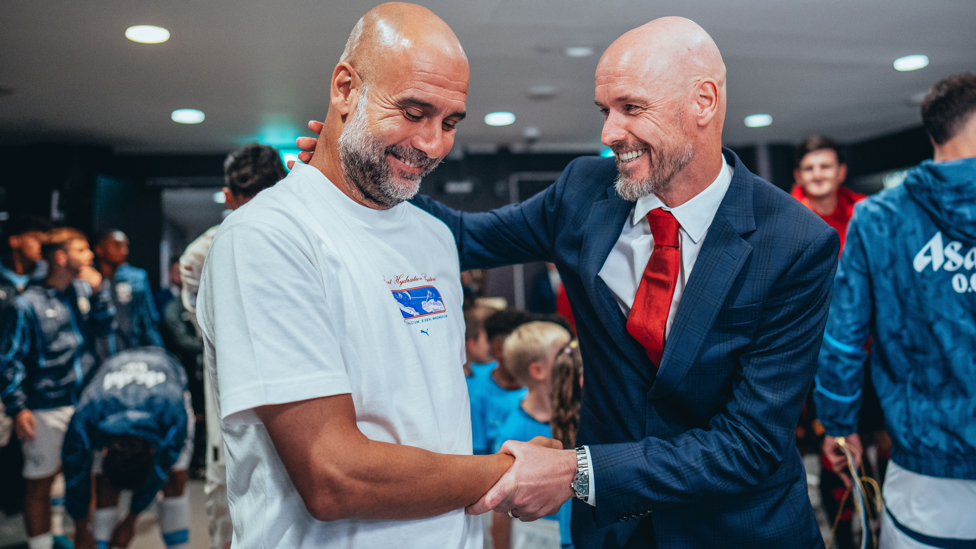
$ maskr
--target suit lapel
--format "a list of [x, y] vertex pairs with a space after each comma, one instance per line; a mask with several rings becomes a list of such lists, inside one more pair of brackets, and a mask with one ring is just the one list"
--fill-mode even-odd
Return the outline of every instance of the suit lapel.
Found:
[[612, 187], [607, 192], [607, 197], [593, 204], [590, 211], [583, 240], [579, 271], [589, 300], [602, 324], [608, 331], [614, 341], [619, 342], [620, 350], [635, 364], [643, 364], [648, 367], [641, 370], [649, 376], [651, 371], [650, 362], [640, 344], [626, 332], [626, 318], [620, 309], [612, 292], [599, 275], [599, 273], [615, 244], [619, 239], [624, 222], [632, 212], [633, 203], [621, 199]]
[[753, 248], [740, 235], [756, 230], [752, 204], [752, 175], [732, 152], [726, 150], [729, 163], [734, 166], [734, 175], [729, 188], [710, 226], [690, 277], [682, 295], [665, 347], [659, 375], [650, 393], [651, 398], [661, 398], [671, 393], [681, 382], [698, 357], [701, 345], [714, 322], [736, 277]]

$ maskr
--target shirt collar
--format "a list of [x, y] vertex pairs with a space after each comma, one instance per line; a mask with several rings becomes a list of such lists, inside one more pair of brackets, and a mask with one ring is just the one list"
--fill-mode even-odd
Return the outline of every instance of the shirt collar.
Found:
[[707, 187], [697, 195], [680, 206], [673, 208], [667, 207], [654, 193], [641, 198], [635, 203], [632, 219], [632, 225], [637, 225], [652, 209], [660, 208], [671, 213], [696, 245], [703, 238], [715, 215], [730, 185], [733, 173], [733, 169], [728, 164], [725, 158], [722, 154], [722, 166], [716, 179]]

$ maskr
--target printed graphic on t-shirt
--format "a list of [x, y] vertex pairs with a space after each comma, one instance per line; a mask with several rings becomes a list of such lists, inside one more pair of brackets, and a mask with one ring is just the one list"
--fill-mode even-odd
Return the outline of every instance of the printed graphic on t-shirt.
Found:
[[932, 238], [914, 257], [913, 266], [916, 271], [920, 273], [931, 266], [933, 272], [937, 272], [941, 269], [948, 272], [963, 271], [952, 275], [952, 288], [957, 293], [971, 293], [976, 292], [976, 273], [972, 272], [976, 267], [976, 246], [964, 253], [963, 244], [958, 241], [951, 241], [943, 247], [943, 236], [941, 232], [937, 232]]
[[419, 318], [446, 312], [446, 308], [440, 293], [434, 286], [422, 286], [420, 287], [391, 291], [399, 306], [403, 318], [407, 320]]

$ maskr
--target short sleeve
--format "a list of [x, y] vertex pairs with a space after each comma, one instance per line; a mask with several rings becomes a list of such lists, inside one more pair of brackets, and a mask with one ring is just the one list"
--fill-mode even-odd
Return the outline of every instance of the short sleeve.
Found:
[[215, 238], [204, 266], [198, 303], [199, 317], [207, 346], [212, 348], [220, 412], [224, 421], [244, 423], [257, 421], [255, 414], [240, 413], [260, 406], [300, 401], [351, 392], [325, 287], [326, 275], [314, 259], [321, 257], [304, 237], [295, 237], [267, 223], [245, 221], [228, 227]]

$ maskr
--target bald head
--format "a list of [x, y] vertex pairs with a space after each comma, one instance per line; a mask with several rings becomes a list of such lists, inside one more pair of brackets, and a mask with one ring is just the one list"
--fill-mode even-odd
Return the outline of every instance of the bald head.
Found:
[[395, 2], [380, 5], [365, 14], [352, 31], [341, 59], [333, 71], [330, 87], [330, 107], [310, 165], [317, 168], [349, 197], [365, 206], [380, 209], [392, 208], [414, 195], [419, 188], [421, 178], [432, 170], [452, 149], [457, 124], [464, 118], [469, 76], [467, 59], [457, 38], [446, 23], [426, 8], [411, 4]]
[[621, 36], [607, 49], [601, 58], [598, 69], [613, 70], [624, 64], [638, 75], [650, 86], [660, 87], [660, 91], [670, 90], [676, 92], [684, 91], [705, 79], [711, 79], [719, 86], [724, 104], [726, 69], [719, 49], [705, 30], [691, 20], [679, 17], [664, 17], [652, 21]]
[[[468, 70], [467, 58], [456, 36], [447, 24], [427, 8], [413, 4], [398, 2], [389, 2], [377, 6], [369, 11], [357, 22], [348, 39], [340, 61], [350, 64], [367, 83], [383, 78], [382, 69], [400, 64], [405, 57], [420, 56], [434, 58], [447, 69], [460, 70], [467, 76]], [[395, 59], [398, 63], [388, 63]]]

